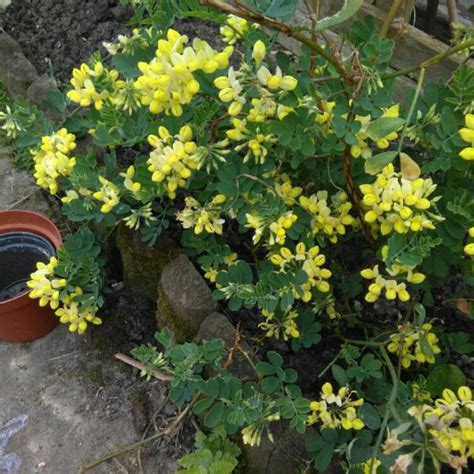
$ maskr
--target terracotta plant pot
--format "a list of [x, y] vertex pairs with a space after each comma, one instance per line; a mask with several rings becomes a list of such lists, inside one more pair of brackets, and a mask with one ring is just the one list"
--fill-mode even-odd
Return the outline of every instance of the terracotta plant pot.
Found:
[[47, 262], [51, 256], [55, 254], [62, 241], [60, 233], [54, 224], [47, 218], [34, 212], [19, 210], [0, 211], [0, 339], [5, 341], [21, 343], [35, 340], [47, 334], [58, 325], [59, 320], [49, 306], [45, 307], [39, 307], [38, 300], [29, 298], [29, 290], [25, 284], [31, 272], [35, 271], [37, 261]]

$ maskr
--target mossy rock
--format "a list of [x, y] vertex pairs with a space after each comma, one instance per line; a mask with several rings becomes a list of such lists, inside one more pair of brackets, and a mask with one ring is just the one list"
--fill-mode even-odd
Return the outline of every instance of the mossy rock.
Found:
[[307, 441], [314, 431], [311, 426], [302, 434], [291, 428], [286, 420], [282, 420], [277, 422], [273, 422], [270, 427], [275, 441], [274, 444], [263, 434], [260, 446], [254, 446], [242, 445], [245, 460], [242, 474], [298, 474], [305, 465], [309, 457], [305, 447]]
[[201, 325], [207, 316], [216, 310], [216, 303], [212, 297], [212, 293], [206, 282], [196, 269], [190, 260], [184, 255], [180, 255], [165, 266], [162, 272], [158, 289], [157, 323], [160, 328], [169, 327], [173, 332], [177, 342], [190, 341], [195, 337]]
[[123, 267], [123, 278], [126, 286], [135, 297], [145, 297], [153, 301], [157, 300], [156, 299], [158, 285], [162, 271], [166, 264], [181, 253], [181, 251], [174, 241], [165, 235], [160, 236], [157, 240], [154, 246], [147, 246], [141, 239], [139, 233], [129, 229], [124, 225], [120, 225], [117, 230], [116, 237], [117, 246], [121, 256]]

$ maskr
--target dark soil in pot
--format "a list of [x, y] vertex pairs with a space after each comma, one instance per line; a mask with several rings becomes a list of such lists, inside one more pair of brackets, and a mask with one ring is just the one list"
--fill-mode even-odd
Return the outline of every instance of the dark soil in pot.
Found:
[[0, 235], [0, 302], [16, 297], [28, 290], [26, 283], [29, 279], [30, 274], [35, 271], [37, 262], [46, 262], [56, 253], [53, 245], [44, 237], [28, 232], [11, 232]]

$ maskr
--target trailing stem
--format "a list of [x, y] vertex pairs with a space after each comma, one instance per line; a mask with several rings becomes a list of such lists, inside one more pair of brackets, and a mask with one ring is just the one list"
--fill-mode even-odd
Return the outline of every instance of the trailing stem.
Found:
[[470, 39], [472, 40], [465, 41], [442, 52], [435, 55], [421, 63], [404, 69], [399, 70], [393, 73], [386, 74], [381, 77], [382, 80], [384, 80], [398, 77], [408, 75], [424, 68], [430, 67], [440, 62], [446, 58], [464, 50], [470, 48], [474, 46], [474, 39]]
[[294, 39], [307, 46], [314, 52], [320, 55], [333, 65], [341, 77], [347, 80], [351, 81], [351, 77], [347, 72], [342, 64], [334, 56], [329, 53], [322, 47], [318, 45], [316, 41], [302, 33], [292, 26], [270, 18], [244, 5], [240, 2], [236, 2], [237, 6], [230, 5], [219, 0], [200, 0], [200, 4], [215, 8], [227, 14], [235, 15], [283, 34]]

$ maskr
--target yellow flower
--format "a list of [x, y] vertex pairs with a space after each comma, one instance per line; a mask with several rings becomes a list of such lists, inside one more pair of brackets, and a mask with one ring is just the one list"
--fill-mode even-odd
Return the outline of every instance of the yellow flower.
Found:
[[177, 218], [185, 229], [194, 227], [194, 233], [198, 235], [205, 231], [209, 233], [215, 233], [221, 236], [223, 228], [223, 225], [225, 221], [221, 216], [222, 206], [222, 197], [225, 201], [225, 196], [221, 195], [218, 195], [205, 205], [201, 205], [195, 198], [189, 196], [185, 198], [185, 209], [177, 213]]
[[101, 207], [100, 211], [105, 214], [111, 212], [116, 205], [119, 204], [120, 196], [120, 192], [118, 187], [104, 177], [100, 176], [98, 178], [101, 185], [102, 185], [99, 191], [93, 193], [92, 197], [95, 199], [104, 203]]
[[92, 103], [97, 110], [102, 109], [105, 100], [109, 98], [115, 82], [118, 77], [118, 72], [114, 70], [110, 71], [106, 70], [101, 62], [97, 61], [92, 69], [84, 62], [80, 67], [73, 70], [71, 82], [73, 88], [67, 93], [67, 97], [73, 102], [78, 104], [82, 107], [89, 107]]
[[300, 338], [300, 333], [297, 327], [296, 320], [298, 316], [298, 312], [293, 310], [288, 310], [281, 314], [276, 315], [272, 313], [262, 310], [262, 315], [266, 318], [265, 322], [259, 323], [259, 328], [263, 329], [266, 333], [266, 337], [274, 337], [278, 339], [281, 337], [286, 341], [290, 338]]
[[225, 25], [220, 28], [220, 33], [223, 37], [223, 41], [231, 45], [235, 44], [237, 40], [243, 36], [250, 31], [251, 27], [250, 23], [246, 20], [237, 16], [233, 15], [228, 15]]
[[110, 102], [118, 108], [124, 110], [130, 115], [135, 111], [138, 110], [141, 105], [138, 93], [134, 86], [134, 80], [128, 79], [124, 81], [116, 81], [113, 85], [113, 90], [110, 96]]
[[266, 135], [261, 134], [258, 126], [255, 133], [250, 132], [246, 127], [247, 123], [246, 119], [242, 120], [235, 118], [232, 121], [234, 128], [227, 131], [226, 134], [229, 139], [239, 141], [246, 140], [246, 142], [235, 147], [236, 152], [246, 148], [248, 149], [243, 161], [245, 164], [253, 156], [257, 164], [264, 164], [268, 151], [266, 144], [269, 143], [274, 143], [276, 140], [272, 134]]
[[270, 261], [275, 265], [279, 266], [282, 271], [289, 269], [295, 271], [302, 270], [306, 273], [308, 280], [300, 286], [303, 292], [302, 296], [295, 287], [293, 290], [294, 299], [301, 299], [305, 302], [309, 302], [312, 298], [312, 289], [315, 288], [324, 293], [329, 292], [330, 286], [327, 280], [332, 276], [332, 272], [328, 269], [323, 267], [326, 261], [325, 255], [320, 254], [319, 246], [314, 246], [306, 250], [305, 244], [301, 242], [296, 245], [295, 253], [285, 247], [280, 248], [279, 253], [274, 253], [269, 256]]
[[243, 89], [237, 78], [236, 74], [232, 66], [230, 67], [227, 76], [220, 76], [214, 80], [214, 84], [219, 90], [218, 96], [221, 101], [225, 103], [230, 103], [228, 110], [229, 115], [234, 116], [240, 113], [244, 104], [246, 103], [246, 99], [241, 95], [240, 95]]
[[383, 169], [376, 178], [374, 183], [359, 186], [364, 196], [362, 202], [365, 211], [364, 220], [371, 225], [374, 232], [380, 231], [381, 235], [386, 235], [394, 231], [402, 234], [421, 231], [425, 229], [434, 229], [434, 221], [444, 220], [441, 216], [435, 214], [431, 208], [441, 197], [429, 198], [436, 188], [431, 179], [418, 178], [412, 181], [402, 177], [400, 173], [395, 173], [392, 163]]
[[141, 188], [141, 184], [137, 182], [134, 182], [133, 179], [135, 175], [135, 170], [134, 166], [129, 166], [126, 171], [125, 173], [121, 173], [120, 176], [124, 177], [124, 187], [133, 194], [135, 194], [139, 192]]
[[74, 292], [69, 294], [63, 301], [62, 307], [56, 310], [55, 314], [60, 318], [60, 323], [69, 324], [69, 332], [77, 332], [78, 334], [82, 334], [86, 331], [89, 322], [96, 325], [102, 324], [102, 320], [96, 316], [97, 307], [86, 302], [77, 301], [75, 298], [84, 294], [81, 288], [77, 287]]
[[[426, 363], [433, 364], [435, 361], [435, 355], [440, 353], [441, 350], [438, 344], [438, 339], [436, 335], [430, 331], [432, 327], [429, 323], [423, 325], [419, 328], [415, 327], [409, 322], [398, 327], [398, 332], [394, 334], [390, 335], [390, 342], [387, 347], [388, 352], [398, 354], [401, 358], [403, 368], [411, 367], [412, 362], [416, 361], [420, 363]], [[428, 354], [423, 351], [423, 347], [419, 340], [424, 337], [425, 342], [430, 348], [431, 353]]]
[[228, 67], [229, 58], [233, 51], [231, 46], [226, 47], [221, 53], [212, 49], [206, 41], [195, 38], [191, 47], [184, 47], [189, 38], [170, 28], [167, 33], [167, 39], [159, 40], [155, 56], [150, 62], [139, 62], [138, 67], [141, 74], [134, 83], [141, 104], [149, 107], [151, 113], [158, 114], [163, 112], [177, 116], [181, 116], [183, 112], [182, 106], [190, 103], [194, 96], [199, 92], [200, 86], [193, 73], [199, 70], [211, 74], [220, 69]]
[[44, 306], [49, 305], [52, 309], [56, 309], [59, 305], [60, 299], [60, 291], [67, 286], [67, 280], [60, 278], [55, 278], [55, 270], [58, 264], [58, 261], [56, 257], [51, 257], [48, 263], [38, 262], [36, 265], [37, 270], [30, 275], [30, 279], [27, 283], [27, 285], [30, 290], [29, 297], [35, 299], [39, 299], [39, 305], [43, 307]]
[[296, 88], [298, 83], [297, 79], [291, 76], [287, 75], [283, 76], [281, 69], [277, 67], [274, 76], [265, 66], [261, 66], [257, 72], [257, 77], [260, 82], [263, 86], [266, 86], [270, 89], [280, 89], [286, 91], [291, 91]]
[[459, 132], [461, 139], [469, 144], [469, 146], [463, 149], [458, 155], [465, 160], [469, 161], [474, 160], [474, 114], [466, 114], [465, 119], [465, 123], [466, 127], [460, 129]]
[[464, 251], [467, 255], [472, 256], [474, 256], [474, 243], [470, 243], [464, 246]]
[[365, 425], [361, 419], [357, 415], [357, 407], [363, 406], [364, 400], [362, 399], [353, 400], [351, 395], [356, 394], [347, 387], [342, 387], [335, 393], [331, 384], [327, 382], [322, 385], [319, 401], [311, 401], [310, 406], [311, 413], [308, 417], [307, 424], [310, 425], [320, 421], [322, 428], [328, 428], [335, 429], [342, 428], [345, 430], [349, 430], [353, 429], [357, 431], [362, 429]]
[[296, 200], [301, 194], [303, 190], [301, 187], [293, 186], [289, 177], [287, 174], [283, 174], [279, 176], [280, 182], [276, 182], [275, 189], [277, 193], [284, 201], [286, 205], [291, 206], [296, 204]]
[[160, 127], [158, 131], [159, 136], [153, 135], [148, 136], [148, 141], [151, 146], [154, 147], [147, 161], [148, 169], [152, 174], [152, 181], [159, 183], [164, 183], [167, 195], [171, 199], [175, 199], [177, 189], [186, 185], [187, 179], [191, 177], [192, 171], [198, 168], [201, 163], [201, 157], [200, 150], [192, 139], [192, 129], [188, 126], [183, 126], [180, 130], [179, 134], [171, 136], [165, 127]]
[[254, 44], [253, 49], [252, 56], [258, 66], [264, 59], [266, 55], [266, 47], [262, 40], [257, 40]]
[[58, 186], [57, 179], [62, 176], [66, 177], [71, 174], [76, 163], [76, 158], [69, 155], [76, 148], [75, 135], [67, 132], [66, 128], [62, 128], [52, 135], [42, 137], [42, 143], [39, 148], [33, 152], [34, 170], [35, 168], [34, 176], [38, 185], [43, 188], [48, 190], [52, 194], [56, 194], [58, 190]]
[[302, 208], [308, 212], [312, 216], [311, 229], [314, 235], [321, 232], [328, 238], [331, 243], [336, 243], [339, 235], [344, 235], [346, 232], [346, 227], [356, 225], [356, 219], [349, 213], [352, 208], [352, 204], [348, 200], [346, 192], [339, 192], [333, 196], [330, 203], [327, 191], [319, 191], [309, 197], [303, 195], [299, 197], [299, 202]]

